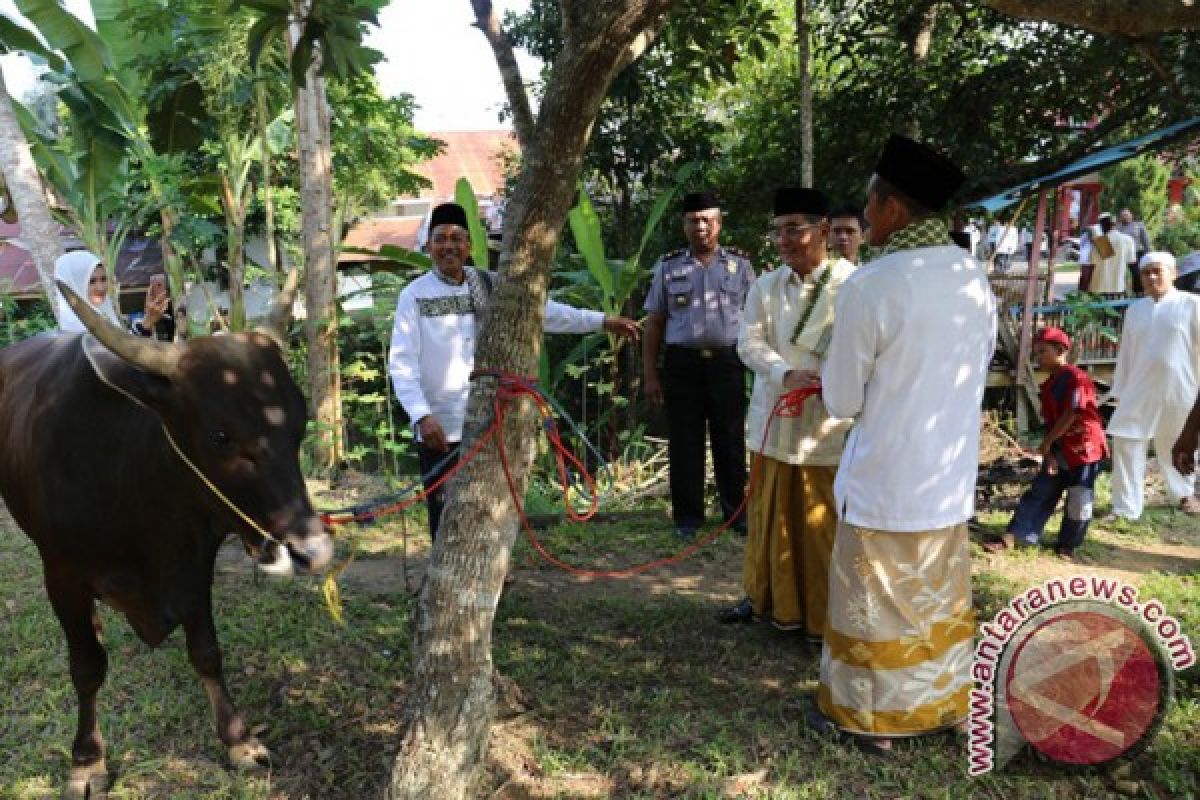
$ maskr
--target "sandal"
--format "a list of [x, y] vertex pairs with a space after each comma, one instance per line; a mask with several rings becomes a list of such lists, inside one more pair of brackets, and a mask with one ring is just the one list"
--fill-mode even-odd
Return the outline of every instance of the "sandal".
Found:
[[1012, 533], [1006, 533], [1000, 536], [995, 537], [985, 541], [982, 546], [984, 550], [990, 553], [1001, 553], [1006, 551], [1015, 549], [1016, 545], [1015, 538]]

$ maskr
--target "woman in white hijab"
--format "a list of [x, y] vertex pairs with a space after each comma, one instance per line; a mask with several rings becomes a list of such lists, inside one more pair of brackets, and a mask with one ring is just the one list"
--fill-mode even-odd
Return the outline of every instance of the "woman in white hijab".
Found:
[[[55, 264], [55, 278], [70, 287], [79, 297], [83, 298], [99, 313], [115, 325], [123, 329], [129, 328], [119, 315], [108, 292], [107, 275], [100, 258], [88, 251], [71, 251], [58, 258]], [[147, 293], [144, 320], [133, 328], [134, 333], [151, 336], [155, 325], [166, 310], [167, 298], [164, 285], [153, 283]], [[61, 331], [65, 333], [87, 332], [85, 326], [67, 303], [61, 292], [55, 292]]]

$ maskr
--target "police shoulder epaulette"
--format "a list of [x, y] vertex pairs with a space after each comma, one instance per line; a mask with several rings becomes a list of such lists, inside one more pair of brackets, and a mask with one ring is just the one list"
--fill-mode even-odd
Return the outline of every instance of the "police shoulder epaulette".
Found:
[[722, 248], [729, 254], [747, 260], [747, 261], [751, 260], [751, 256], [745, 251], [737, 247], [725, 246]]
[[682, 248], [662, 254], [659, 259], [659, 263], [664, 263], [680, 257], [687, 253], [687, 248]]

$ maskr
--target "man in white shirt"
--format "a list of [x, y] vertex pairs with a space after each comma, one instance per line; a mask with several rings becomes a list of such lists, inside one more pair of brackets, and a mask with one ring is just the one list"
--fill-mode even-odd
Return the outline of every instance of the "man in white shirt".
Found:
[[997, 272], [1004, 274], [1010, 266], [1012, 258], [1019, 246], [1019, 233], [1016, 227], [1012, 225], [1000, 225], [997, 234], [997, 240], [994, 253]]
[[971, 603], [967, 521], [973, 512], [983, 394], [996, 334], [996, 306], [983, 265], [950, 241], [945, 224], [938, 216], [965, 178], [953, 162], [926, 146], [895, 134], [887, 143], [869, 185], [866, 210], [872, 246], [883, 246], [882, 255], [847, 278], [837, 297], [832, 338], [822, 369], [823, 398], [831, 417], [855, 418], [834, 482], [839, 521], [831, 563], [827, 621], [818, 694], [819, 711], [811, 709], [807, 720], [819, 730], [837, 728], [859, 736], [861, 745], [889, 751], [893, 737], [928, 733], [962, 723], [967, 718], [974, 619]]
[[824, 633], [829, 562], [837, 521], [832, 485], [850, 421], [831, 419], [818, 397], [808, 398], [797, 416], [772, 416], [781, 394], [801, 386], [818, 373], [829, 340], [837, 290], [855, 269], [853, 264], [827, 249], [831, 227], [826, 196], [818, 190], [788, 187], [775, 192], [771, 237], [785, 266], [760, 275], [748, 293], [737, 348], [738, 357], [755, 373], [745, 445], [754, 455], [754, 484], [747, 511], [749, 529], [742, 575], [746, 599], [717, 616], [722, 623], [749, 622], [756, 617], [767, 618], [780, 630], [803, 630], [810, 641], [820, 642]]
[[1128, 264], [1136, 262], [1135, 244], [1133, 239], [1117, 230], [1110, 214], [1103, 214], [1100, 218], [1100, 234], [1093, 237], [1091, 259], [1094, 266], [1089, 287], [1090, 292], [1102, 294], [1125, 294]]
[[1194, 477], [1179, 473], [1168, 454], [1183, 428], [1200, 384], [1200, 297], [1174, 289], [1175, 259], [1167, 252], [1152, 252], [1145, 255], [1139, 265], [1146, 296], [1128, 307], [1121, 337], [1117, 365], [1109, 397], [1119, 401], [1106, 430], [1113, 438], [1112, 515], [1132, 520], [1140, 517], [1144, 507], [1144, 473], [1148, 446], [1152, 440], [1171, 503], [1190, 514], [1200, 513], [1200, 504], [1194, 496]]
[[[424, 485], [428, 491], [456, 463], [473, 368], [476, 340], [480, 327], [477, 315], [485, 311], [496, 279], [492, 273], [465, 265], [472, 250], [465, 211], [458, 204], [448, 203], [437, 206], [431, 215], [429, 243], [435, 267], [406, 286], [399, 295], [390, 345], [389, 372], [396, 394], [415, 428], [419, 462]], [[583, 310], [548, 300], [545, 315], [545, 331], [563, 333], [584, 333], [602, 330], [635, 340], [641, 332], [637, 323], [624, 317], [605, 317], [602, 312]], [[438, 486], [426, 498], [431, 536], [435, 537], [445, 496], [444, 486]]]

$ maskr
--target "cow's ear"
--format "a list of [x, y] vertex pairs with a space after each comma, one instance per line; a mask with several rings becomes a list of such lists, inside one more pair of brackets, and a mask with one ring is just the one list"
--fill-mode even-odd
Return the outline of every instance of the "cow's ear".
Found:
[[161, 411], [172, 395], [172, 384], [169, 379], [145, 371], [131, 364], [107, 350], [90, 336], [85, 336], [83, 346], [88, 359], [98, 379], [115, 391], [126, 396], [130, 401], [157, 411]]

